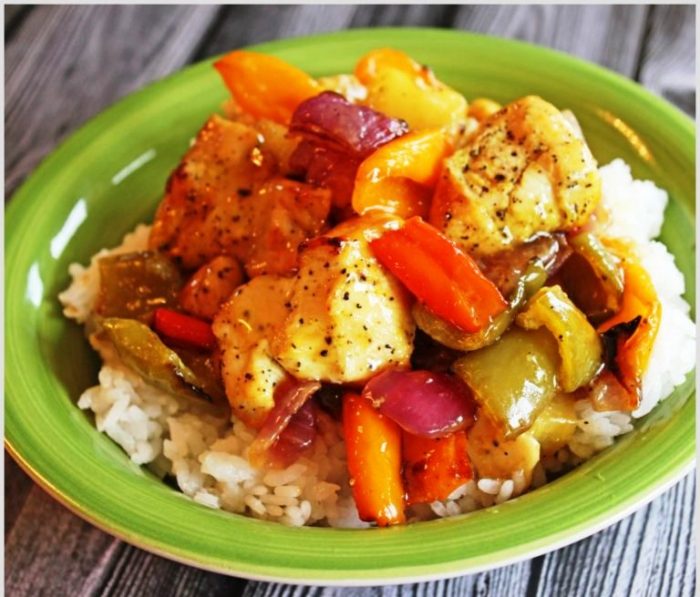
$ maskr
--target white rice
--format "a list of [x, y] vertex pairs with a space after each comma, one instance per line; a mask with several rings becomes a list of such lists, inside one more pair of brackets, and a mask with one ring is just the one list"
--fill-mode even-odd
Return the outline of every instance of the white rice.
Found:
[[[247, 450], [253, 440], [253, 432], [235, 418], [227, 422], [204, 409], [154, 388], [120, 362], [113, 350], [90, 339], [104, 360], [97, 385], [83, 392], [77, 406], [95, 413], [96, 426], [121, 446], [134, 462], [147, 465], [161, 474], [172, 473], [181, 491], [203, 506], [240, 513], [293, 526], [320, 524], [342, 527], [364, 527], [368, 524], [360, 521], [350, 491], [341, 426], [325, 415], [320, 420], [318, 437], [311, 452], [283, 470], [259, 470], [247, 460]], [[666, 193], [650, 182], [633, 180], [628, 166], [620, 159], [600, 169], [603, 185], [603, 200], [598, 212], [598, 229], [605, 235], [631, 238], [636, 244], [642, 264], [649, 273], [662, 304], [661, 326], [643, 381], [642, 403], [632, 416], [643, 416], [685, 379], [695, 362], [695, 326], [688, 316], [689, 307], [682, 297], [686, 285], [666, 247], [652, 239], [659, 234], [667, 201]], [[615, 437], [633, 430], [630, 415], [619, 412], [596, 412], [589, 400], [576, 402], [577, 428], [567, 446], [541, 460], [529, 477], [520, 469], [506, 479], [476, 478], [457, 488], [447, 500], [411, 507], [410, 521], [458, 515], [505, 502], [547, 482], [547, 476], [565, 471], [612, 444]], [[73, 280], [69, 288], [59, 296], [66, 316], [84, 324], [92, 312], [99, 287], [98, 259], [102, 256], [146, 249], [150, 228], [140, 224], [117, 248], [96, 253], [87, 268], [75, 263], [68, 268]]]

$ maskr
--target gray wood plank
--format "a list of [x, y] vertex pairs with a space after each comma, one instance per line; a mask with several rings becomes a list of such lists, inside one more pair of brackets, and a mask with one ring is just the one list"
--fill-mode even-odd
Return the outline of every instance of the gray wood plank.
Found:
[[10, 193], [50, 150], [70, 132], [89, 118], [124, 95], [175, 70], [188, 62], [202, 35], [209, 27], [218, 9], [212, 6], [193, 7], [133, 6], [46, 6], [33, 10], [6, 49], [5, 124], [6, 160], [6, 193]]
[[123, 544], [123, 549], [114, 555], [108, 577], [95, 595], [108, 596], [152, 595], [176, 595], [180, 597], [210, 597], [239, 595], [246, 584], [245, 580], [211, 573], [177, 563], [143, 551], [137, 548]]
[[121, 542], [100, 531], [70, 513], [36, 486], [30, 492], [19, 517], [5, 543], [5, 590], [11, 595], [65, 594], [67, 588], [78, 594], [89, 594], [99, 585], [102, 568], [101, 560], [108, 559], [115, 549], [119, 549]]
[[651, 18], [645, 45], [641, 58], [638, 79], [644, 86], [674, 103], [690, 115], [695, 115], [696, 80], [695, 71], [696, 42], [695, 31], [696, 7], [692, 5], [659, 5], [651, 7]]
[[14, 33], [19, 27], [24, 18], [28, 15], [32, 8], [31, 6], [23, 5], [4, 5], [4, 27], [6, 44], [11, 39]]
[[457, 6], [429, 5], [383, 5], [362, 7], [356, 11], [350, 27], [378, 27], [401, 26], [446, 27], [452, 26], [454, 16], [457, 10]]
[[4, 532], [6, 538], [14, 525], [34, 484], [31, 480], [20, 468], [9, 455], [6, 451], [4, 457], [4, 474], [5, 490], [4, 517], [5, 527]]
[[442, 27], [451, 25], [457, 7], [451, 6], [427, 5], [393, 5], [369, 6], [346, 5], [304, 5], [300, 6], [279, 6], [262, 8], [257, 6], [230, 6], [226, 8], [211, 38], [200, 50], [198, 57], [212, 56], [235, 48], [277, 39], [335, 31], [348, 28], [390, 26], [417, 26]]
[[522, 40], [564, 51], [615, 70], [627, 76], [634, 75], [640, 52], [648, 6], [572, 5], [568, 6], [554, 5], [510, 5], [504, 6], [466, 5], [460, 7], [455, 16], [454, 24], [456, 28]]
[[247, 5], [226, 6], [211, 37], [200, 49], [197, 57], [205, 57], [225, 52], [240, 47], [272, 40], [316, 33], [335, 31], [346, 28], [351, 22], [357, 8], [352, 5], [288, 5], [263, 7]]
[[525, 562], [478, 574], [428, 582], [368, 588], [370, 587], [345, 588], [339, 587], [301, 587], [296, 585], [250, 582], [242, 597], [362, 597], [371, 595], [379, 597], [448, 597], [456, 595], [470, 595], [484, 597], [491, 595], [495, 597], [525, 595], [530, 578], [530, 562]]
[[583, 541], [545, 556], [537, 596], [562, 595], [607, 595], [614, 596], [639, 595], [690, 596], [695, 594], [695, 573], [693, 563], [695, 532], [693, 521], [693, 506], [695, 498], [695, 475], [687, 477], [663, 496], [651, 502], [648, 506], [617, 524]]

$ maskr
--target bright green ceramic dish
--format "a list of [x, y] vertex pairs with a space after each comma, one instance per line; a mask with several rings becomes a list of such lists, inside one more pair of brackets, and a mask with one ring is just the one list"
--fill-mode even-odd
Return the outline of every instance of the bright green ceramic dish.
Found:
[[[309, 528], [295, 529], [199, 507], [134, 464], [74, 405], [80, 392], [96, 381], [97, 362], [78, 327], [63, 318], [56, 295], [68, 282], [67, 266], [74, 261], [84, 262], [101, 247], [115, 245], [126, 231], [151, 217], [169, 173], [208, 114], [215, 110], [227, 95], [215, 72], [204, 62], [130, 96], [90, 122], [48, 158], [13, 198], [6, 215], [6, 440], [12, 454], [38, 482], [65, 505], [101, 528], [141, 547], [194, 565], [241, 576], [323, 584], [367, 584], [454, 575], [494, 567], [542, 553], [586, 536], [624, 516], [673, 484], [693, 467], [695, 431], [694, 376], [625, 438], [569, 475], [511, 502], [466, 516], [392, 529], [356, 531]], [[470, 97], [488, 96], [504, 102], [533, 92], [576, 113], [601, 164], [619, 155], [632, 165], [636, 176], [650, 178], [671, 193], [663, 237], [686, 276], [689, 302], [694, 303], [694, 125], [687, 117], [633, 83], [607, 71], [554, 52], [511, 41], [447, 31], [402, 29], [357, 31], [271, 43], [257, 49], [278, 55], [316, 75], [349, 71], [359, 55], [376, 46], [395, 46], [434, 67], [440, 77]]]

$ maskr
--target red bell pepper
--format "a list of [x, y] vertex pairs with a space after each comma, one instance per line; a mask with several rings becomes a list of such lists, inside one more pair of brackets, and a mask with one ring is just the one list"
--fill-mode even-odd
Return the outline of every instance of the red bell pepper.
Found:
[[156, 332], [174, 343], [191, 348], [210, 350], [216, 347], [216, 339], [209, 323], [167, 308], [157, 308], [154, 313], [154, 327]]
[[375, 257], [388, 269], [433, 313], [469, 333], [477, 332], [507, 308], [507, 303], [494, 284], [485, 277], [473, 259], [459, 249], [437, 230], [418, 217], [413, 217], [405, 222], [404, 226], [396, 230], [388, 230], [380, 237], [372, 241], [370, 245]]
[[468, 454], [466, 431], [462, 430], [441, 438], [426, 438], [404, 432], [402, 436], [402, 448], [407, 505], [432, 502], [438, 500], [445, 500], [457, 488], [473, 478], [472, 470]]

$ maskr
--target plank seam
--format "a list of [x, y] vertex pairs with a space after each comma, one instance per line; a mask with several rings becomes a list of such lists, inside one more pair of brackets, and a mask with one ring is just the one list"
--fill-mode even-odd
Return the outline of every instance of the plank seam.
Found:
[[642, 36], [641, 42], [638, 47], [635, 70], [633, 76], [635, 81], [639, 82], [644, 65], [644, 58], [646, 54], [651, 34], [655, 9], [654, 4], [647, 7], [644, 30]]

